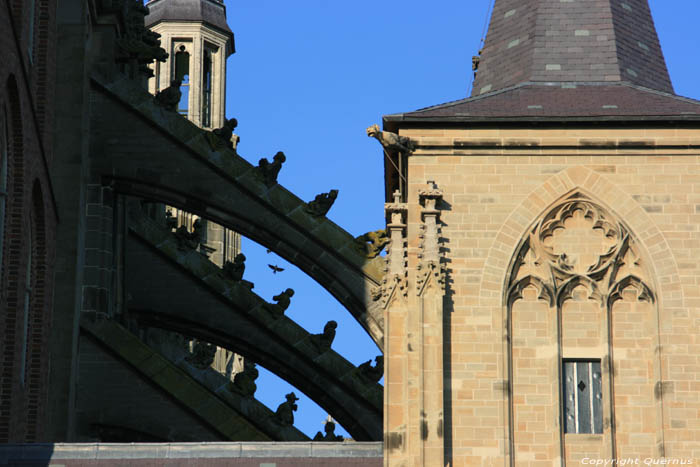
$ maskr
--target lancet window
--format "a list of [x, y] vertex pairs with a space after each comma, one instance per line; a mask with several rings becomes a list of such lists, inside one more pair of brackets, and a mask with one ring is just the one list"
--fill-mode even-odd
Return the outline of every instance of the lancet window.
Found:
[[[536, 221], [521, 242], [511, 262], [504, 295], [507, 311], [506, 331], [508, 346], [507, 361], [511, 399], [510, 405], [513, 447], [515, 454], [529, 450], [529, 436], [549, 437], [606, 433], [614, 437], [615, 411], [632, 413], [641, 406], [652, 408], [655, 404], [654, 385], [659, 376], [654, 351], [658, 341], [656, 298], [651, 275], [640, 251], [641, 246], [629, 229], [609, 211], [581, 192], [572, 192], [556, 203]], [[628, 387], [635, 387], [638, 395], [634, 401], [627, 397], [615, 399], [615, 391], [628, 392]], [[633, 427], [617, 427], [618, 435]], [[610, 371], [616, 366], [625, 368], [624, 372]], [[550, 439], [553, 446], [563, 442]]]

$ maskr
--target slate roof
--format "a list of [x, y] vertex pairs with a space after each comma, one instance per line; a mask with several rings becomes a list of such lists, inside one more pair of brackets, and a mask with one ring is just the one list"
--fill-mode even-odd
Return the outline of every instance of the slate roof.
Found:
[[383, 121], [390, 126], [403, 121], [580, 120], [611, 119], [624, 120], [647, 119], [700, 119], [700, 102], [675, 96], [647, 0], [496, 0], [471, 97], [411, 112], [385, 116]]
[[647, 0], [496, 0], [478, 71], [473, 88], [472, 96], [505, 88], [524, 82], [617, 82], [624, 81], [649, 88], [672, 93], [673, 90], [658, 39]]
[[222, 0], [152, 0], [145, 4], [149, 9], [149, 13], [145, 19], [145, 23], [146, 27], [150, 27], [162, 21], [182, 21], [203, 22], [225, 34], [230, 37], [231, 43], [231, 49], [229, 54], [235, 52], [234, 47], [234, 35], [227, 23], [226, 16], [226, 9]]
[[443, 121], [447, 119], [451, 121], [508, 121], [531, 120], [655, 120], [700, 120], [700, 101], [680, 97], [673, 94], [620, 82], [616, 83], [526, 83], [496, 92], [434, 106], [407, 113], [384, 116], [385, 122], [411, 122]]

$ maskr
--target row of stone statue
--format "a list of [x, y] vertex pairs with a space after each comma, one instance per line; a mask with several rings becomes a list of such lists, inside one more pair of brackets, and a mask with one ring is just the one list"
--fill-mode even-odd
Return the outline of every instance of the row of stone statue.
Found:
[[[234, 375], [234, 380], [228, 383], [228, 389], [246, 398], [253, 398], [257, 389], [256, 381], [260, 374], [255, 363], [245, 358], [243, 371]], [[217, 350], [216, 345], [197, 339], [192, 344], [190, 355], [185, 359], [193, 366], [200, 369], [206, 369], [212, 364]], [[279, 405], [274, 414], [276, 422], [283, 426], [291, 426], [294, 422], [294, 413], [298, 408], [295, 402], [299, 400], [293, 392], [286, 395], [286, 401]], [[374, 360], [374, 366], [371, 359], [358, 366], [358, 375], [367, 383], [377, 383], [383, 375], [383, 356], [379, 355]], [[318, 432], [313, 441], [342, 441], [343, 439], [334, 433], [335, 425], [329, 421], [325, 428], [325, 434]], [[334, 334], [335, 327], [329, 324], [324, 330], [324, 334]], [[321, 343], [325, 338], [323, 334], [315, 335]]]
[[[200, 219], [196, 219], [193, 223], [191, 233], [184, 224], [177, 227], [177, 219], [173, 216], [171, 211], [166, 211], [166, 224], [169, 229], [175, 229], [174, 233], [178, 242], [178, 246], [181, 250], [190, 249], [201, 249], [203, 245], [201, 244], [203, 227]], [[385, 229], [369, 232], [355, 238], [354, 246], [357, 252], [370, 259], [377, 257], [390, 242]], [[228, 279], [235, 281], [241, 281], [250, 288], [253, 288], [253, 284], [247, 281], [243, 281], [243, 274], [245, 270], [245, 255], [241, 253], [236, 256], [233, 262], [227, 261], [223, 267], [223, 272]], [[333, 189], [331, 194], [322, 194], [331, 196]]]
[[[235, 392], [244, 397], [253, 397], [257, 389], [255, 381], [259, 375], [256, 364], [245, 358], [243, 371], [236, 374], [233, 381], [229, 383], [228, 387], [231, 391]], [[359, 376], [367, 383], [375, 384], [379, 382], [383, 375], [383, 356], [380, 355], [374, 358], [374, 366], [371, 359], [363, 363], [357, 367]], [[207, 344], [215, 348], [213, 344]]]
[[[233, 118], [226, 120], [221, 128], [206, 132], [206, 137], [212, 149], [216, 151], [227, 148], [234, 149], [234, 131], [238, 124], [237, 119]], [[285, 154], [280, 151], [275, 154], [271, 163], [266, 157], [260, 159], [256, 168], [256, 176], [268, 187], [272, 187], [277, 184], [277, 178], [283, 164], [286, 160]], [[154, 98], [156, 104], [167, 110], [175, 112], [182, 96], [180, 89], [181, 80], [172, 80], [170, 86], [157, 93]], [[333, 189], [328, 192], [316, 195], [313, 201], [308, 202], [305, 211], [311, 215], [317, 217], [325, 216], [335, 201], [339, 193], [337, 189]], [[235, 136], [236, 145], [241, 137]]]

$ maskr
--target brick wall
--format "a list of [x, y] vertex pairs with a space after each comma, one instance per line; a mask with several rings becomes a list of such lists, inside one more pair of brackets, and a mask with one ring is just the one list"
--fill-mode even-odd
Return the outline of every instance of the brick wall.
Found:
[[[43, 25], [35, 29], [35, 46], [42, 51], [42, 57], [30, 62], [28, 55], [29, 10], [24, 2], [10, 1], [0, 3], [0, 54], [3, 58], [3, 65], [0, 69], [0, 108], [7, 114], [9, 123], [8, 192], [4, 230], [2, 276], [0, 287], [0, 341], [3, 345], [0, 366], [0, 441], [42, 440], [41, 427], [46, 424], [44, 412], [47, 396], [46, 390], [48, 363], [47, 338], [52, 306], [53, 259], [55, 250], [54, 239], [57, 218], [48, 173], [47, 144], [40, 126], [35, 93], [41, 93], [43, 106], [41, 113], [45, 122], [51, 122], [52, 104], [50, 87], [42, 86], [33, 76], [37, 65], [42, 64], [46, 81], [51, 74], [52, 63], [49, 58], [54, 46], [51, 34], [54, 0], [47, 1], [37, 6], [37, 13], [43, 8]], [[27, 270], [32, 257], [32, 291], [27, 295]], [[25, 303], [29, 295], [27, 330], [25, 333]], [[19, 374], [23, 365], [26, 370], [24, 375]], [[36, 234], [30, 243], [30, 231]]]

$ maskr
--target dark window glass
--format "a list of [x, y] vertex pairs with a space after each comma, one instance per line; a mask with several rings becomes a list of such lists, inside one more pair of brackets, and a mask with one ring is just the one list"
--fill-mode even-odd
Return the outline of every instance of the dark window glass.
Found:
[[212, 81], [212, 51], [205, 49], [203, 65], [202, 86], [202, 125], [205, 127], [211, 127], [211, 109]]

